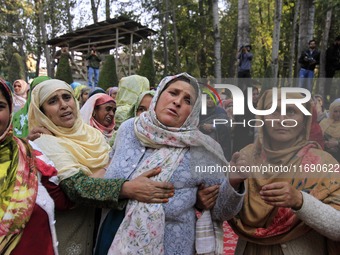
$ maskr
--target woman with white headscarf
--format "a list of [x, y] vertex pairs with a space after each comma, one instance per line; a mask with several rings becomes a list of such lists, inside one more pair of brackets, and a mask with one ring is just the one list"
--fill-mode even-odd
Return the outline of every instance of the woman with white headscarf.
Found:
[[[158, 88], [148, 111], [143, 112], [139, 117], [125, 121], [119, 129], [114, 147], [114, 155], [105, 177], [110, 178], [123, 178], [134, 179], [144, 172], [157, 166], [162, 167], [162, 172], [156, 179], [173, 183], [175, 187], [174, 197], [170, 198], [168, 205], [140, 203], [130, 199], [124, 215], [114, 210], [105, 212], [103, 216], [103, 223], [100, 229], [96, 250], [96, 254], [160, 254], [195, 254], [195, 248], [198, 254], [207, 254], [211, 252], [218, 254], [223, 254], [223, 238], [222, 221], [232, 217], [240, 210], [244, 194], [237, 192], [240, 187], [241, 179], [231, 181], [221, 172], [214, 175], [196, 172], [197, 166], [227, 165], [221, 146], [211, 138], [205, 135], [198, 130], [199, 115], [201, 99], [200, 92], [196, 79], [185, 73], [164, 78]], [[197, 190], [201, 183], [211, 186], [217, 184], [221, 185], [219, 196], [214, 207], [211, 211], [205, 211], [196, 225], [195, 207]], [[119, 217], [124, 218], [119, 226]], [[195, 225], [197, 230], [195, 236]]]

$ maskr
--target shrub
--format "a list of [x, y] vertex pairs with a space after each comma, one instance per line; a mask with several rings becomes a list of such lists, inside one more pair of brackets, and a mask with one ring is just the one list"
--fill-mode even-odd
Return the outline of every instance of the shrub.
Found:
[[25, 71], [23, 61], [21, 57], [18, 53], [14, 53], [10, 64], [8, 76], [8, 80], [12, 85], [14, 81], [18, 79], [23, 79], [21, 80], [27, 81], [26, 77], [25, 76]]
[[62, 53], [61, 58], [60, 56], [59, 64], [58, 64], [55, 78], [66, 82], [69, 84], [73, 83], [73, 80], [71, 67], [69, 63], [69, 55], [66, 53]]
[[116, 70], [115, 59], [113, 55], [108, 55], [110, 56], [107, 56], [103, 65], [103, 67], [99, 74], [98, 86], [104, 89], [105, 90], [110, 87], [118, 87], [118, 83], [119, 83], [117, 76]]
[[149, 80], [150, 84], [150, 88], [154, 88], [155, 86], [155, 68], [152, 55], [152, 51], [151, 48], [147, 48], [143, 57], [142, 58], [140, 66], [138, 71], [137, 74], [145, 77]]

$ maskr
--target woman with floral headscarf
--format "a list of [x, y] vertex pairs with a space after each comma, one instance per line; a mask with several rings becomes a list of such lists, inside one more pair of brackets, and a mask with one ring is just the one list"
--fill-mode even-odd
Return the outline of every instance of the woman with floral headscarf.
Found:
[[13, 136], [11, 120], [13, 106], [12, 101], [12, 95], [10, 90], [2, 79], [0, 79], [0, 176], [1, 201], [0, 214], [0, 246], [1, 254], [9, 255], [34, 254], [49, 255], [58, 254], [56, 235], [54, 224], [54, 208], [65, 210], [72, 206], [61, 191], [60, 187], [49, 181], [50, 180], [56, 181], [56, 170], [42, 153], [38, 149], [35, 145], [19, 138]]
[[[157, 203], [153, 204], [147, 204], [129, 200], [125, 215], [113, 210], [105, 212], [97, 243], [96, 254], [137, 254], [141, 253], [150, 254], [195, 254], [195, 247], [198, 254], [213, 252], [217, 254], [223, 254], [223, 238], [222, 221], [231, 217], [239, 211], [243, 195], [237, 192], [242, 180], [233, 180], [231, 185], [228, 178], [221, 172], [211, 175], [190, 169], [191, 163], [193, 168], [213, 165], [226, 166], [226, 162], [221, 146], [211, 138], [201, 133], [198, 129], [201, 95], [196, 79], [185, 73], [167, 77], [161, 81], [148, 111], [143, 112], [139, 117], [125, 121], [119, 129], [114, 147], [114, 155], [105, 177], [112, 178], [122, 177], [132, 179], [157, 165], [163, 169], [157, 180], [168, 181], [174, 184], [176, 190], [173, 196], [165, 206]], [[197, 190], [202, 182], [208, 186], [220, 184], [220, 194], [214, 207], [211, 211], [205, 211], [196, 225], [195, 207]], [[119, 227], [119, 217], [124, 218]]]
[[330, 105], [329, 112], [329, 118], [325, 118], [320, 122], [320, 126], [322, 130], [325, 141], [325, 150], [331, 154], [336, 158], [339, 163], [340, 161], [340, 101], [335, 101]]
[[14, 80], [13, 85], [14, 90], [13, 101], [14, 106], [13, 108], [13, 112], [16, 112], [24, 106], [27, 99], [28, 83], [21, 79], [19, 79], [15, 81]]
[[59, 252], [65, 254], [92, 254], [92, 248], [95, 225], [95, 207], [119, 208], [123, 209], [126, 203], [125, 198], [131, 198], [145, 202], [166, 202], [173, 188], [171, 184], [150, 181], [148, 177], [158, 174], [160, 170], [152, 170], [147, 173], [137, 180], [127, 181], [123, 179], [111, 179], [93, 178], [101, 176], [109, 162], [109, 147], [100, 131], [84, 123], [81, 117], [78, 104], [74, 96], [74, 92], [70, 85], [61, 80], [53, 79], [38, 84], [32, 93], [32, 100], [29, 110], [29, 130], [39, 126], [46, 128], [48, 132], [43, 134], [34, 141], [53, 162], [58, 172], [58, 176], [61, 186], [70, 200], [77, 206], [66, 212], [56, 212], [56, 227], [59, 239]]
[[[335, 159], [329, 154], [323, 151], [318, 143], [309, 140], [312, 116], [306, 115], [295, 105], [287, 105], [285, 115], [281, 115], [281, 90], [279, 90], [276, 110], [272, 113], [264, 116], [257, 116], [259, 123], [265, 123], [259, 128], [259, 136], [255, 143], [244, 148], [241, 152], [249, 157], [249, 166], [278, 170], [258, 173], [251, 173], [246, 181], [247, 195], [244, 200], [243, 206], [238, 215], [229, 222], [239, 239], [235, 254], [269, 254], [302, 255], [333, 254], [336, 243], [331, 240], [340, 241], [340, 188], [338, 174], [330, 172], [340, 168]], [[258, 102], [258, 110], [268, 110], [274, 107], [272, 90], [267, 90]], [[299, 93], [288, 93], [286, 98], [300, 100], [304, 97]], [[302, 105], [311, 113], [312, 109], [311, 102]], [[320, 174], [317, 170], [323, 169]]]

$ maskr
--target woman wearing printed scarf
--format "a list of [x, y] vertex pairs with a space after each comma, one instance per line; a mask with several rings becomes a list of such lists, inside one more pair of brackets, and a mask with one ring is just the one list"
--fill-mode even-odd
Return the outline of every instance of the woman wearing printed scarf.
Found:
[[335, 101], [330, 105], [329, 114], [329, 118], [326, 118], [321, 121], [320, 126], [322, 130], [325, 141], [325, 150], [331, 154], [336, 158], [339, 163], [340, 161], [340, 101]]
[[[285, 173], [281, 171], [264, 175], [251, 174], [246, 183], [247, 195], [244, 200], [243, 206], [238, 215], [229, 222], [239, 239], [235, 254], [270, 254], [301, 255], [336, 254], [334, 248], [337, 244], [331, 240], [340, 241], [340, 190], [339, 179], [331, 178], [339, 174], [332, 175], [327, 171], [321, 175], [312, 175], [309, 169], [333, 165], [337, 164], [336, 160], [329, 154], [321, 149], [319, 144], [309, 140], [312, 116], [303, 114], [296, 105], [286, 105], [286, 115], [281, 115], [281, 90], [278, 90], [278, 105], [276, 111], [269, 115], [256, 117], [264, 122], [264, 126], [259, 128], [259, 136], [255, 143], [244, 148], [241, 152], [248, 155], [250, 166], [288, 166], [298, 170]], [[266, 110], [271, 108], [273, 100], [273, 90], [268, 90], [263, 95], [258, 104], [258, 110]], [[287, 99], [300, 99], [304, 97], [299, 93], [287, 93]], [[313, 109], [309, 101], [303, 105], [311, 113]], [[265, 121], [271, 119], [279, 119], [279, 121]]]
[[[162, 167], [162, 173], [155, 179], [172, 183], [175, 187], [174, 197], [170, 198], [167, 204], [146, 204], [130, 199], [125, 212], [125, 216], [114, 210], [104, 212], [102, 216], [103, 222], [99, 232], [96, 254], [195, 254], [195, 245], [198, 254], [223, 253], [223, 236], [222, 221], [230, 218], [238, 212], [242, 203], [243, 194], [238, 193], [235, 189], [242, 189], [241, 180], [233, 180], [233, 187], [223, 173], [217, 173], [214, 177], [207, 173], [196, 173], [190, 170], [191, 164], [204, 163], [223, 166], [227, 164], [221, 146], [211, 138], [201, 133], [198, 128], [201, 99], [200, 91], [196, 79], [185, 73], [164, 78], [161, 82], [150, 106], [149, 111], [143, 112], [139, 117], [125, 121], [119, 129], [114, 147], [114, 155], [110, 165], [105, 175], [106, 178], [125, 178], [134, 179], [144, 172], [157, 166]], [[204, 212], [196, 225], [195, 205], [197, 189], [203, 182], [207, 186], [220, 185], [220, 194], [212, 210]], [[120, 225], [119, 217], [124, 218]]]
[[145, 77], [138, 75], [132, 75], [127, 77], [123, 77], [119, 82], [119, 90], [117, 96], [115, 100], [117, 104], [117, 110], [115, 116], [116, 127], [114, 128], [117, 130], [121, 124], [129, 118], [129, 114], [133, 104], [135, 103], [139, 95], [146, 91], [150, 89], [149, 80]]
[[13, 136], [11, 120], [13, 106], [12, 101], [12, 95], [10, 90], [2, 79], [0, 79], [0, 175], [1, 202], [0, 213], [0, 248], [1, 254], [11, 255], [32, 254], [43, 255], [58, 254], [57, 246], [56, 233], [54, 225], [54, 208], [65, 210], [72, 206], [72, 203], [68, 201], [62, 192], [60, 187], [49, 181], [53, 179], [57, 173], [54, 167], [46, 162], [48, 162], [47, 158], [38, 150], [34, 144], [30, 144], [26, 141]]
[[[155, 94], [155, 91], [146, 91], [141, 94], [138, 97], [137, 101], [132, 106], [129, 113], [127, 119], [132, 118], [138, 116], [143, 112], [148, 110], [152, 100]], [[109, 145], [112, 147], [114, 143], [116, 136], [117, 133], [114, 133], [112, 137], [109, 141]]]
[[13, 98], [13, 112], [16, 112], [24, 106], [27, 99], [28, 83], [21, 79], [19, 79], [13, 82], [14, 93]]
[[158, 174], [160, 170], [153, 170], [146, 173], [138, 180], [128, 181], [121, 179], [109, 179], [94, 178], [102, 175], [109, 162], [109, 154], [111, 150], [100, 131], [84, 123], [81, 118], [78, 105], [75, 99], [73, 90], [69, 84], [59, 80], [53, 79], [42, 82], [32, 91], [32, 100], [29, 110], [29, 126], [30, 130], [38, 126], [45, 127], [49, 131], [41, 135], [35, 142], [41, 149], [53, 162], [58, 172], [61, 187], [67, 195], [77, 206], [71, 210], [64, 212], [56, 212], [56, 227], [59, 240], [59, 253], [64, 254], [92, 254], [95, 219], [95, 207], [103, 207], [121, 209], [126, 205], [125, 198], [130, 198], [145, 202], [166, 202], [173, 189], [171, 184], [151, 181], [148, 177]]
[[[18, 112], [14, 113], [13, 118], [13, 132], [15, 136], [21, 138], [25, 138], [27, 137], [29, 133], [28, 124], [28, 111], [31, 100], [31, 95], [32, 91], [36, 85], [43, 81], [51, 79], [50, 77], [46, 76], [39, 76], [32, 81], [30, 85], [30, 89], [28, 97], [26, 102], [23, 108], [21, 108]], [[38, 138], [40, 136], [38, 136], [34, 138]]]
[[115, 124], [114, 117], [116, 109], [116, 104], [112, 97], [106, 94], [99, 93], [94, 95], [90, 98], [89, 98], [80, 111], [83, 121], [87, 124], [99, 130], [104, 136], [108, 143], [114, 132], [114, 126]]

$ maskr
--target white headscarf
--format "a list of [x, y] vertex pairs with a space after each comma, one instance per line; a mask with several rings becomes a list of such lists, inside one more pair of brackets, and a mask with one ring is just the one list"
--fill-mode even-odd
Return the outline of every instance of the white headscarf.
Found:
[[[209, 151], [213, 153], [222, 161], [227, 165], [221, 146], [214, 140], [198, 130], [199, 117], [201, 102], [201, 95], [198, 83], [196, 79], [186, 73], [182, 73], [177, 75], [164, 78], [158, 87], [155, 95], [150, 106], [150, 110], [145, 112], [135, 119], [134, 126], [135, 134], [145, 147], [150, 147], [156, 149], [151, 156], [140, 165], [135, 171], [132, 178], [136, 178], [141, 174], [156, 167], [162, 167], [161, 173], [152, 179], [159, 181], [168, 181], [171, 177], [184, 157], [190, 146], [203, 146]], [[165, 224], [165, 217], [163, 207], [159, 204], [148, 204], [130, 200], [126, 210], [126, 215], [119, 228], [108, 254], [136, 254], [139, 252], [147, 250], [152, 254], [163, 254], [164, 249], [163, 244]], [[168, 127], [159, 122], [156, 115], [155, 108], [158, 100], [165, 87], [169, 82], [179, 77], [183, 77], [189, 80], [190, 84], [194, 87], [197, 94], [197, 98], [189, 115], [184, 123], [180, 128]], [[130, 231], [134, 231], [138, 237], [142, 228], [144, 236], [143, 241], [139, 238], [134, 239], [129, 236]], [[221, 234], [219, 237], [219, 244], [216, 249], [218, 255], [223, 249], [223, 230], [222, 232], [222, 245], [221, 242]], [[211, 220], [210, 212], [207, 210], [208, 218]], [[142, 226], [137, 225], [141, 222]], [[213, 233], [212, 228], [210, 233]]]

